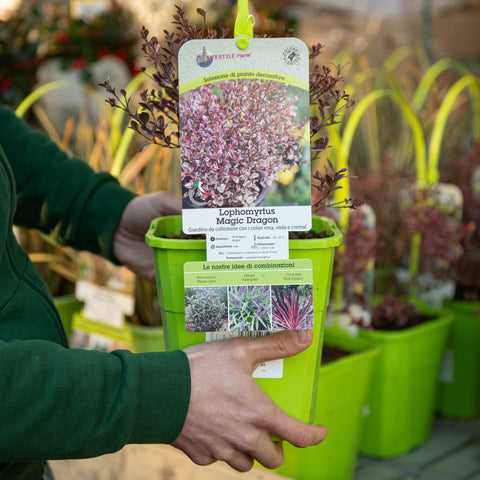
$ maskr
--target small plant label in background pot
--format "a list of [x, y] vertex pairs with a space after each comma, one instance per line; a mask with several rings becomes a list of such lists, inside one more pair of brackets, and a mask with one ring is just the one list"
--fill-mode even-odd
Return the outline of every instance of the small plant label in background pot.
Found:
[[76, 283], [76, 297], [84, 302], [83, 310], [75, 314], [72, 321], [71, 345], [75, 348], [97, 349], [103, 351], [109, 351], [115, 348], [132, 348], [130, 335], [126, 326], [126, 316], [131, 316], [135, 310], [134, 287], [135, 276], [125, 267], [116, 266], [91, 254], [84, 252], [79, 257], [79, 279]]
[[70, 0], [70, 12], [71, 18], [75, 18], [87, 20], [91, 20], [104, 13], [108, 11], [111, 6], [111, 2], [106, 0]]

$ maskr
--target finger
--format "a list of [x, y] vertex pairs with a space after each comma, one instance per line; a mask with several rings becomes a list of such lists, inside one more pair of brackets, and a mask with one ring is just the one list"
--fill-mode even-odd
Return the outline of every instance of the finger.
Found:
[[253, 466], [254, 461], [252, 457], [245, 453], [236, 450], [232, 458], [224, 460], [234, 469], [240, 472], [246, 472], [251, 470]]
[[299, 330], [297, 331], [285, 331], [262, 337], [251, 339], [247, 345], [248, 351], [247, 356], [251, 359], [254, 369], [261, 364], [267, 361], [289, 357], [298, 354], [307, 348], [311, 343], [313, 336], [311, 330]]
[[187, 452], [185, 452], [190, 459], [191, 459], [194, 464], [201, 466], [207, 466], [212, 464], [216, 462], [218, 460], [208, 455], [199, 455], [191, 454]]
[[270, 437], [266, 434], [264, 439], [261, 443], [261, 445], [257, 448], [253, 454], [254, 457], [260, 464], [269, 469], [275, 469], [281, 466], [282, 462], [283, 464], [284, 456], [283, 441], [272, 441]]
[[182, 209], [182, 199], [169, 192], [160, 192], [157, 196], [156, 200], [156, 204], [160, 215], [171, 215], [180, 214]]
[[201, 466], [206, 466], [216, 462], [217, 460], [209, 451], [203, 444], [193, 441], [189, 438], [180, 438], [180, 437], [171, 444], [176, 448], [184, 452], [191, 460], [194, 463]]
[[319, 444], [326, 438], [328, 431], [327, 427], [320, 425], [316, 425], [306, 424], [286, 413], [278, 407], [277, 413], [272, 421], [273, 428], [270, 431], [271, 434], [287, 441], [291, 444], [297, 447], [302, 448]]

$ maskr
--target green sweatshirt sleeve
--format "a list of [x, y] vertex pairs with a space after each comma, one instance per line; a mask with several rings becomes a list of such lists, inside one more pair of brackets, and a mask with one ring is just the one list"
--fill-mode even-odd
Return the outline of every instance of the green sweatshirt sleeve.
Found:
[[190, 384], [188, 360], [184, 352], [132, 354], [126, 351], [116, 351], [109, 354], [100, 352], [68, 349], [50, 342], [38, 340], [0, 342], [0, 375], [2, 387], [2, 407], [0, 411], [0, 462], [28, 462], [47, 459], [83, 458], [114, 452], [129, 443], [172, 443], [180, 432], [188, 407]]
[[96, 173], [82, 160], [68, 157], [54, 142], [40, 132], [31, 129], [8, 108], [0, 106], [0, 143], [10, 161], [16, 184], [17, 207], [13, 222], [20, 226], [36, 228], [51, 236], [61, 245], [68, 245], [80, 250], [87, 250], [115, 261], [112, 249], [112, 237], [125, 206], [135, 195], [119, 185], [116, 179], [107, 173]]

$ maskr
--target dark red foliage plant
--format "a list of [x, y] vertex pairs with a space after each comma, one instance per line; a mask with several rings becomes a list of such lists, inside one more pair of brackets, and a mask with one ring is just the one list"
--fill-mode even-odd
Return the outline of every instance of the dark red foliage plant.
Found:
[[469, 150], [459, 154], [448, 160], [442, 167], [442, 180], [457, 185], [462, 192], [463, 200], [462, 223], [460, 233], [463, 252], [456, 264], [455, 276], [456, 282], [455, 298], [460, 300], [475, 301], [480, 301], [480, 142], [476, 142]]
[[[421, 234], [421, 244], [419, 273], [430, 274], [439, 279], [453, 278], [452, 270], [462, 251], [459, 234], [458, 223], [453, 210], [439, 205], [436, 199], [438, 195], [435, 188], [418, 190], [414, 181], [406, 176], [402, 171], [397, 169], [390, 158], [386, 157], [375, 174], [362, 177], [351, 186], [355, 193], [364, 198], [374, 209], [377, 221], [376, 268], [408, 268], [412, 237], [416, 232]], [[398, 289], [398, 284], [391, 283], [392, 291]]]
[[[178, 128], [180, 108], [178, 85], [178, 51], [184, 43], [193, 39], [204, 39], [227, 38], [230, 32], [222, 25], [216, 30], [206, 22], [206, 11], [199, 8], [197, 12], [200, 18], [200, 25], [189, 22], [181, 6], [176, 6], [176, 12], [173, 16], [173, 31], [164, 30], [162, 39], [152, 35], [144, 26], [141, 30], [142, 50], [153, 72], [148, 75], [157, 87], [141, 92], [138, 106], [123, 88], [117, 92], [116, 88], [107, 80], [102, 85], [110, 96], [108, 100], [111, 106], [125, 111], [131, 120], [129, 126], [150, 143], [170, 148], [180, 147], [180, 141]], [[328, 139], [324, 133], [325, 127], [334, 124], [338, 115], [344, 110], [352, 106], [353, 102], [341, 87], [343, 81], [341, 65], [326, 66], [320, 63], [319, 58], [323, 49], [323, 45], [318, 44], [310, 47], [310, 103], [313, 114], [310, 119], [310, 150], [313, 163], [328, 146]], [[323, 175], [317, 172], [313, 177], [315, 189], [331, 194], [346, 172], [333, 170], [333, 175], [328, 171]], [[241, 172], [247, 177], [242, 181], [249, 182], [250, 189], [240, 193], [248, 198], [258, 187], [255, 176]], [[256, 173], [270, 180], [280, 168], [269, 166]], [[289, 164], [296, 161], [293, 152], [285, 152]], [[338, 205], [355, 209], [356, 205], [347, 198], [347, 202]], [[244, 203], [241, 198], [232, 205]], [[252, 118], [252, 123], [260, 120]], [[141, 69], [147, 74], [147, 68]]]
[[386, 294], [379, 304], [372, 309], [371, 323], [367, 325], [362, 319], [353, 319], [352, 323], [362, 328], [373, 330], [401, 330], [418, 325], [430, 319], [428, 316], [419, 313], [414, 303], [400, 299], [392, 294]]

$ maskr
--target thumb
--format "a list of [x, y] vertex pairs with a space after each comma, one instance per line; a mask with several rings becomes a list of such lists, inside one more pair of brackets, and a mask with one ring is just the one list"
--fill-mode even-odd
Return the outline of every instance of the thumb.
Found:
[[295, 355], [305, 350], [312, 342], [313, 335], [311, 330], [297, 330], [293, 331], [284, 331], [262, 337], [252, 339], [253, 341], [249, 343], [249, 356], [252, 362], [254, 368], [267, 361], [290, 357]]
[[152, 204], [157, 211], [156, 213], [162, 215], [175, 215], [181, 213], [182, 207], [182, 201], [180, 197], [178, 197], [171, 193], [166, 191], [156, 192], [151, 195]]

